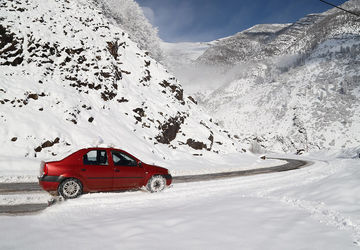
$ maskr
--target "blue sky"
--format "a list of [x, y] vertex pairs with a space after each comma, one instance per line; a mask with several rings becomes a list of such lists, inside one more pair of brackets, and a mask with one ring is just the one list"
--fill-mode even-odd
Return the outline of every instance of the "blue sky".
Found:
[[[202, 41], [209, 41], [231, 35], [248, 28], [256, 24], [265, 23], [285, 23], [294, 22], [307, 14], [321, 12], [328, 10], [332, 7], [317, 0], [135, 0], [143, 9], [145, 14], [153, 25], [158, 28], [160, 38], [167, 42]], [[347, 2], [344, 0], [326, 0], [337, 5]]]

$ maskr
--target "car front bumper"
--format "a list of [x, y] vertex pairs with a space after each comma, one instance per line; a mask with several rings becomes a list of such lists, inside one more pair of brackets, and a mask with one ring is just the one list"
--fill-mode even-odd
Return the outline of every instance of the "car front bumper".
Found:
[[166, 185], [169, 186], [171, 185], [172, 181], [172, 176], [169, 174], [165, 175], [162, 176], [166, 179]]

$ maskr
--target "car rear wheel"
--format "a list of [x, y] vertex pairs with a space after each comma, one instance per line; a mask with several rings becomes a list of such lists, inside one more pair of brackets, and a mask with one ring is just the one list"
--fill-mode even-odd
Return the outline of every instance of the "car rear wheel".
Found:
[[163, 191], [166, 186], [166, 179], [162, 176], [158, 175], [156, 176], [152, 176], [149, 180], [146, 186], [147, 190], [152, 193], [154, 192], [158, 192]]
[[59, 189], [58, 190], [61, 196], [66, 199], [72, 199], [78, 197], [82, 192], [82, 186], [81, 182], [77, 179], [73, 178], [70, 178], [65, 180], [59, 185]]

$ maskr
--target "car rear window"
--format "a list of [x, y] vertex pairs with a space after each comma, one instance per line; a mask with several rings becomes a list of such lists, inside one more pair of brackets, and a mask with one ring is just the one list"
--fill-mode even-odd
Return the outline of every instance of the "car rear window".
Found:
[[106, 150], [92, 150], [83, 156], [83, 164], [86, 165], [108, 165], [108, 162]]

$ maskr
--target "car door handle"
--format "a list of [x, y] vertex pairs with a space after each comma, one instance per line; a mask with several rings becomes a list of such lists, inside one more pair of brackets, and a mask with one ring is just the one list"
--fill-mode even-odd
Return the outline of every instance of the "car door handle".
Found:
[[81, 168], [81, 171], [85, 171], [87, 170], [83, 168], [82, 170]]
[[115, 169], [115, 172], [120, 172], [120, 170], [119, 169]]

